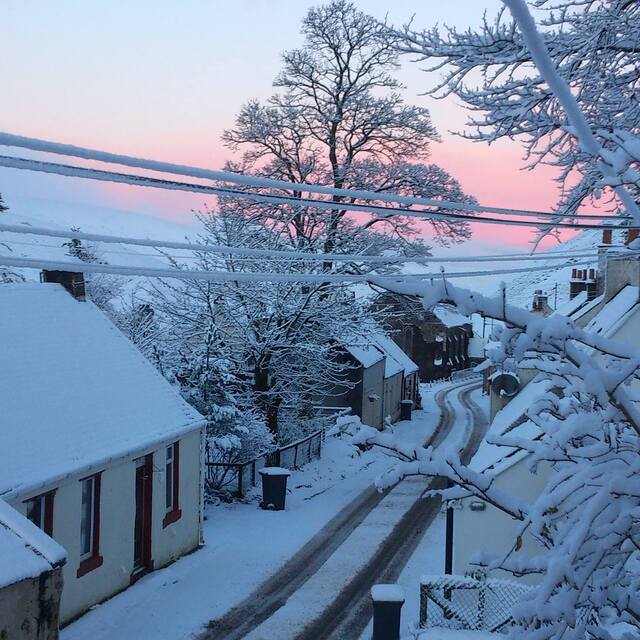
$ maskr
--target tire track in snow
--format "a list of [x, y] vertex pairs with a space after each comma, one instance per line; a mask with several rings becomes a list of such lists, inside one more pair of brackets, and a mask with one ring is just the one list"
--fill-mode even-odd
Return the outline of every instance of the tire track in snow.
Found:
[[[380, 492], [372, 485], [362, 492], [319, 531], [276, 573], [265, 581], [251, 594], [241, 602], [222, 616], [209, 622], [205, 631], [199, 636], [199, 640], [240, 640], [250, 633], [282, 607], [292, 595], [306, 583], [387, 495], [391, 489]], [[452, 424], [452, 417], [455, 413], [445, 400], [447, 395], [469, 384], [468, 380], [442, 390], [436, 393], [435, 400], [441, 409], [441, 418], [428, 443], [437, 446], [445, 439]]]
[[[317, 620], [310, 624], [295, 640], [343, 640], [360, 638], [370, 621], [372, 614], [370, 590], [373, 585], [379, 583], [395, 583], [418, 545], [440, 510], [441, 502], [439, 497], [425, 498], [421, 496], [397, 524], [394, 530], [367, 564]], [[458, 413], [448, 400], [451, 394], [459, 395], [460, 402], [467, 415], [462, 459], [467, 462], [476, 451], [486, 431], [486, 422], [481, 411], [470, 398], [471, 393], [481, 385], [478, 381], [466, 382], [446, 389], [436, 395], [436, 401], [440, 403], [442, 414], [438, 445], [451, 431]], [[434, 488], [444, 488], [444, 480], [434, 479], [430, 486]]]

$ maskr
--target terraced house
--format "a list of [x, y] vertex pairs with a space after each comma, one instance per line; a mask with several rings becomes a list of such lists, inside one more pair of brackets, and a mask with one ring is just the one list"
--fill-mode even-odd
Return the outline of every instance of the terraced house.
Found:
[[0, 287], [0, 387], [2, 462], [0, 469], [0, 496], [12, 509], [28, 519], [66, 550], [60, 618], [64, 624], [99, 602], [124, 589], [146, 573], [167, 564], [201, 544], [202, 497], [201, 468], [203, 418], [193, 410], [91, 301], [84, 301], [81, 274], [72, 278], [61, 276], [62, 284], [13, 284]]

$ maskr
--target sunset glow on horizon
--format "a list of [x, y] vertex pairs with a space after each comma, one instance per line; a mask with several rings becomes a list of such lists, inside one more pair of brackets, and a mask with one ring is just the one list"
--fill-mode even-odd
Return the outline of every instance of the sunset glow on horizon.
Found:
[[[51, 5], [39, 5], [37, 13], [29, 3], [8, 0], [0, 10], [0, 18], [7, 32], [0, 42], [0, 56], [14, 63], [3, 70], [3, 103], [0, 130], [137, 156], [219, 169], [236, 156], [221, 143], [221, 131], [233, 125], [235, 114], [249, 98], [264, 99], [274, 92], [271, 82], [279, 70], [281, 50], [300, 44], [299, 23], [307, 9], [318, 2], [241, 0], [233, 5], [187, 1], [177, 17], [172, 3], [138, 2], [133, 6], [120, 0], [101, 7], [77, 4], [67, 0]], [[432, 79], [410, 60], [404, 60], [400, 76], [406, 87], [406, 101], [427, 106], [444, 141], [431, 146], [431, 159], [452, 174], [481, 204], [517, 208], [552, 210], [558, 195], [552, 167], [525, 171], [522, 147], [516, 142], [499, 142], [491, 146], [452, 136], [447, 131], [463, 129], [467, 115], [462, 107], [450, 101], [437, 101], [421, 95]], [[0, 189], [9, 205], [26, 197], [110, 207], [183, 223], [192, 221], [191, 211], [212, 200], [206, 196], [46, 176], [0, 169]], [[438, 22], [463, 27], [479, 20], [484, 10], [493, 13], [500, 3], [496, 0], [463, 0], [445, 7], [426, 2], [416, 14], [416, 23], [428, 27]], [[527, 228], [474, 225], [474, 241], [525, 247], [533, 235]], [[356, 6], [382, 19], [388, 11], [390, 20], [402, 25], [414, 13], [414, 2], [401, 0], [391, 10], [383, 0], [361, 0]], [[264, 38], [268, 26], [276, 28], [278, 38]]]

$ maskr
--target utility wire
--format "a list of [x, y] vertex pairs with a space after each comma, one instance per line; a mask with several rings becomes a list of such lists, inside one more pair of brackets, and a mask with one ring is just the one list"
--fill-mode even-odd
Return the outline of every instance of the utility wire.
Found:
[[[169, 269], [68, 261], [17, 257], [0, 254], [0, 266], [31, 268], [50, 270], [79, 271], [90, 273], [100, 273], [124, 276], [134, 276], [228, 282], [261, 282], [284, 283], [304, 282], [323, 283], [342, 283], [375, 282], [382, 280], [397, 282], [420, 280], [428, 280], [436, 278], [463, 278], [510, 274], [549, 270], [549, 265], [527, 267], [516, 269], [458, 272], [449, 273], [437, 272], [422, 274], [383, 275], [377, 274], [359, 275], [329, 273], [323, 274], [294, 273], [244, 272]], [[554, 265], [555, 269], [591, 264], [591, 261], [582, 261]]]
[[587, 224], [564, 222], [538, 222], [534, 221], [470, 216], [456, 213], [446, 213], [408, 209], [401, 207], [389, 207], [342, 202], [325, 201], [236, 190], [134, 175], [8, 156], [0, 156], [0, 166], [73, 177], [128, 184], [132, 185], [219, 195], [259, 202], [286, 204], [294, 206], [306, 205], [321, 209], [354, 211], [380, 215], [383, 217], [404, 216], [428, 220], [443, 220], [457, 222], [496, 224], [539, 228], [544, 227], [575, 229], [611, 229], [620, 227], [640, 229], [640, 225], [625, 225], [622, 218], [614, 218], [623, 224], [614, 225], [609, 223]]
[[[110, 244], [118, 244], [156, 248], [185, 250], [201, 253], [229, 254], [267, 259], [283, 259], [317, 261], [354, 262], [387, 264], [412, 262], [421, 264], [438, 263], [482, 262], [560, 260], [574, 258], [598, 257], [596, 251], [556, 252], [548, 252], [531, 255], [522, 253], [502, 254], [475, 256], [454, 256], [448, 257], [426, 256], [388, 256], [360, 254], [315, 253], [287, 250], [260, 249], [222, 245], [170, 241], [166, 240], [133, 238], [90, 233], [72, 230], [60, 230], [22, 225], [0, 224], [0, 232], [4, 232], [67, 239], [73, 239]], [[630, 255], [636, 252], [620, 247], [621, 254]], [[137, 255], [146, 255], [138, 252]]]
[[[461, 202], [454, 202], [428, 198], [407, 196], [386, 192], [352, 189], [342, 189], [305, 183], [295, 183], [232, 172], [213, 170], [135, 157], [17, 135], [0, 131], [0, 146], [9, 146], [74, 157], [166, 173], [244, 185], [244, 186], [286, 190], [298, 193], [302, 191], [344, 198], [352, 198], [412, 205], [430, 206], [448, 210], [530, 217], [548, 217], [554, 220], [560, 216], [556, 213], [531, 210], [484, 206]], [[617, 216], [594, 214], [574, 214], [571, 218], [608, 219], [618, 219]]]

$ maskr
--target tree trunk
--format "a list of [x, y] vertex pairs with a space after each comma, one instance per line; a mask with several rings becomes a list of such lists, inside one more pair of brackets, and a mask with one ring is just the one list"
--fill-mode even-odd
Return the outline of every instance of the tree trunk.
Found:
[[270, 396], [269, 369], [261, 367], [256, 367], [254, 373], [254, 388], [257, 393], [257, 401], [265, 416], [265, 422], [270, 431], [277, 437], [278, 431], [279, 410], [281, 402], [281, 398], [275, 398]]

